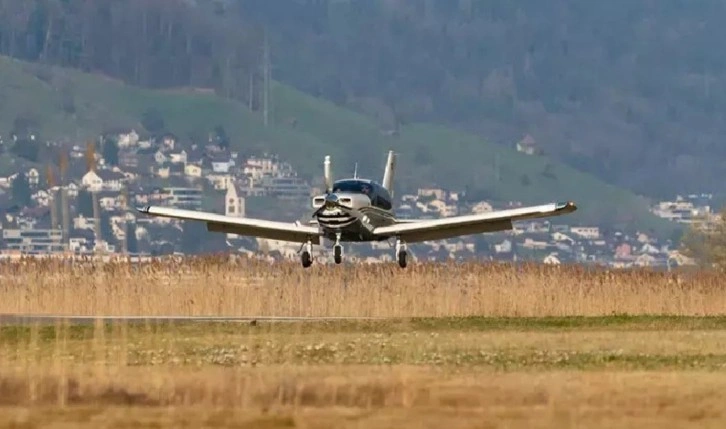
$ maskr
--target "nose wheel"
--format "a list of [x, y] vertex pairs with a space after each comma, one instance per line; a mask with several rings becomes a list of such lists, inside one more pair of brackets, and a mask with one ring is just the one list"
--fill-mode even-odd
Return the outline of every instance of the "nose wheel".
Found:
[[405, 268], [407, 265], [407, 248], [406, 244], [399, 239], [396, 239], [396, 255], [398, 263], [401, 268]]
[[342, 261], [342, 245], [340, 244], [340, 240], [341, 234], [337, 232], [336, 237], [336, 241], [333, 248], [334, 252], [334, 262], [339, 265]]

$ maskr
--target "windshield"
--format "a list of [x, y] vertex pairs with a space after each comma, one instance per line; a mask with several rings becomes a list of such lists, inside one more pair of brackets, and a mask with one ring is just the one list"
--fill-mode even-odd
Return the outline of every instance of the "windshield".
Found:
[[360, 181], [354, 180], [347, 180], [345, 181], [336, 182], [333, 187], [333, 192], [345, 192], [354, 193], [371, 194], [372, 186], [368, 183]]

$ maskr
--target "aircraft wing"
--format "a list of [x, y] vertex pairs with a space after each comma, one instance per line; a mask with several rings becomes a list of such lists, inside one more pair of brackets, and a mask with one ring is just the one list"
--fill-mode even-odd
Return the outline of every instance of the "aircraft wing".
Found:
[[155, 216], [205, 222], [208, 231], [228, 233], [284, 241], [304, 243], [309, 240], [314, 244], [320, 244], [320, 231], [317, 227], [295, 223], [281, 222], [257, 219], [227, 216], [214, 213], [155, 206], [147, 206], [136, 210], [142, 213]]
[[516, 221], [562, 215], [576, 210], [575, 204], [571, 202], [555, 203], [492, 212], [480, 214], [459, 216], [429, 220], [407, 221], [388, 226], [374, 228], [373, 233], [379, 236], [388, 237], [398, 236], [405, 242], [415, 242], [444, 239], [459, 236], [508, 230], [512, 229], [512, 222]]

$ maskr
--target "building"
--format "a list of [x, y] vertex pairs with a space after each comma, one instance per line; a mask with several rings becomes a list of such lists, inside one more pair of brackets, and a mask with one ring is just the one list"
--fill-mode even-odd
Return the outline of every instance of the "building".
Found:
[[202, 197], [203, 193], [201, 189], [193, 188], [173, 187], [163, 188], [160, 194], [161, 198], [167, 205], [179, 208], [197, 210], [201, 209], [202, 203]]
[[19, 251], [24, 253], [39, 254], [57, 252], [61, 252], [65, 250], [62, 240], [63, 234], [61, 229], [6, 229], [2, 231], [4, 247], [9, 250]]
[[282, 199], [306, 199], [310, 197], [311, 188], [305, 180], [297, 177], [265, 177], [262, 182], [262, 186], [265, 190], [266, 195]]
[[[238, 191], [236, 185], [232, 185], [227, 188], [225, 196], [225, 215], [235, 217], [245, 217], [245, 199], [242, 197], [243, 193]], [[227, 239], [233, 239], [239, 237], [235, 234], [227, 234]]]

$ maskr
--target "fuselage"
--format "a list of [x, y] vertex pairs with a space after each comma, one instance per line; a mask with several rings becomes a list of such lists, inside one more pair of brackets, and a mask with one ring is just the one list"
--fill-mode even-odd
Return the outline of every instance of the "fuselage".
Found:
[[388, 237], [379, 237], [372, 233], [374, 228], [394, 224], [396, 221], [390, 194], [385, 188], [373, 181], [361, 179], [347, 179], [334, 182], [331, 193], [313, 198], [313, 207], [316, 211], [314, 216], [325, 237], [333, 241], [338, 233], [341, 241], [356, 242], [381, 240]]

